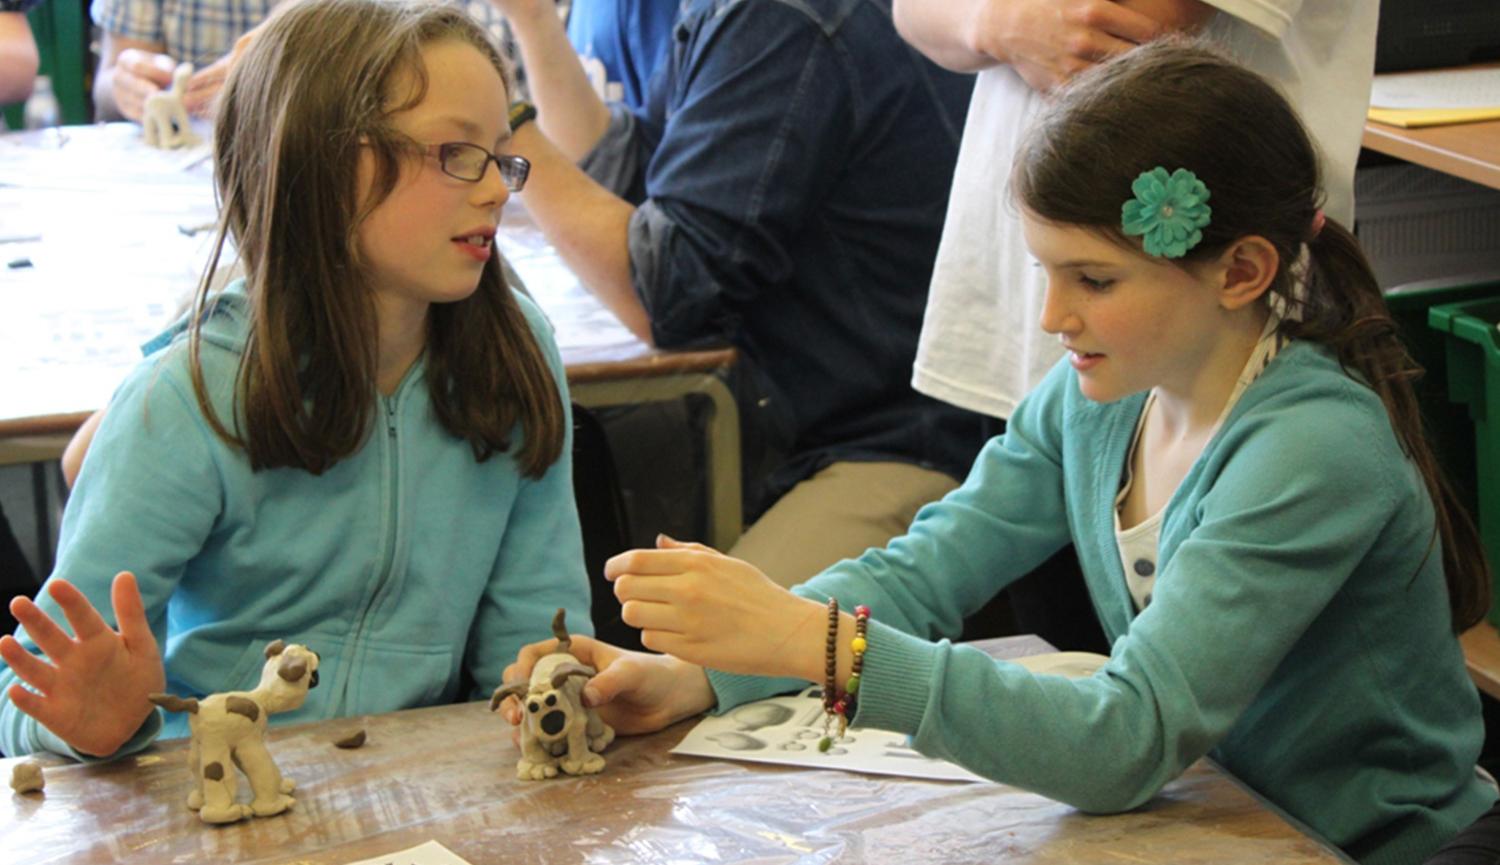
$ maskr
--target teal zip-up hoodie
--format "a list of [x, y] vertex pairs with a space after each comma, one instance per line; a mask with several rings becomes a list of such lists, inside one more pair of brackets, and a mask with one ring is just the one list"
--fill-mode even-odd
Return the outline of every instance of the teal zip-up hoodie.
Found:
[[[1205, 754], [1365, 865], [1420, 863], [1497, 798], [1474, 772], [1484, 733], [1478, 697], [1453, 634], [1432, 505], [1416, 470], [1402, 452], [1378, 395], [1346, 374], [1324, 349], [1295, 341], [1250, 385], [1169, 500], [1163, 518], [1153, 600], [1136, 614], [1113, 530], [1114, 503], [1144, 394], [1102, 405], [1084, 398], [1066, 360], [1015, 410], [1005, 435], [986, 445], [963, 487], [920, 511], [908, 534], [855, 560], [839, 563], [797, 589], [808, 597], [870, 606], [872, 616], [854, 724], [912, 734], [917, 748], [995, 780], [1023, 787], [1095, 813], [1137, 808]], [[1071, 540], [1075, 545], [1093, 603], [1112, 645], [1111, 659], [1090, 679], [1040, 675], [937, 637], [959, 633], [963, 617]], [[721, 710], [784, 688], [792, 682], [711, 673]]]
[[[300, 709], [273, 717], [280, 724], [387, 711], [487, 696], [522, 645], [549, 637], [552, 615], [563, 606], [571, 632], [590, 635], [589, 594], [571, 475], [571, 418], [561, 458], [539, 478], [524, 478], [513, 458], [522, 435], [518, 425], [510, 451], [478, 463], [469, 444], [444, 430], [432, 411], [422, 359], [413, 366], [392, 396], [380, 398], [372, 433], [358, 451], [319, 476], [292, 467], [252, 472], [244, 452], [223, 442], [207, 424], [192, 390], [185, 336], [150, 354], [117, 391], [89, 452], [64, 514], [55, 577], [70, 580], [113, 625], [108, 584], [121, 569], [134, 572], [165, 664], [168, 691], [185, 697], [252, 687], [258, 681], [266, 644], [278, 638], [305, 644], [320, 655], [320, 682]], [[205, 325], [201, 355], [208, 389], [221, 418], [230, 418], [234, 379], [246, 332], [247, 299], [238, 283], [225, 291]], [[84, 759], [2, 696], [16, 675], [0, 665], [0, 748], [12, 756], [44, 750]], [[569, 404], [561, 362], [547, 321], [530, 299], [516, 295], [554, 372], [565, 409]], [[115, 756], [139, 750], [155, 738], [187, 735], [186, 715], [156, 712]], [[38, 604], [66, 627], [59, 610], [43, 591]], [[22, 628], [22, 645], [38, 651]], [[472, 690], [459, 693], [466, 672]]]

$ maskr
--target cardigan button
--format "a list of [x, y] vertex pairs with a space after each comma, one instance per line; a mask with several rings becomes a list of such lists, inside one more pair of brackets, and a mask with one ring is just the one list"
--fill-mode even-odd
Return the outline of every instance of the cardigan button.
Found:
[[1134, 562], [1134, 570], [1136, 574], [1142, 577], [1149, 577], [1153, 575], [1155, 571], [1155, 564], [1151, 561], [1147, 559], [1140, 559]]

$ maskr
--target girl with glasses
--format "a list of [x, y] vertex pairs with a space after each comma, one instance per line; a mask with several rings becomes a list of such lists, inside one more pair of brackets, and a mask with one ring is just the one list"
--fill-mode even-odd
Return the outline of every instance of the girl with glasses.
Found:
[[392, 710], [485, 695], [499, 683], [503, 665], [564, 606], [571, 628], [588, 632], [589, 595], [571, 479], [569, 401], [552, 331], [532, 302], [507, 286], [493, 241], [502, 206], [527, 177], [525, 161], [507, 154], [509, 81], [488, 38], [458, 10], [417, 0], [310, 0], [283, 6], [237, 64], [226, 86], [215, 132], [216, 179], [222, 209], [219, 248], [231, 237], [247, 275], [218, 294], [207, 293], [219, 260], [215, 254], [187, 321], [168, 334], [116, 394], [87, 456], [64, 518], [57, 567], [37, 603], [12, 602], [23, 629], [1, 640], [0, 748], [12, 755], [45, 750], [83, 759], [116, 757], [186, 731], [185, 715], [160, 716], [146, 699], [153, 691], [192, 696], [251, 686], [260, 673], [262, 646], [279, 637], [320, 653], [320, 683], [300, 710], [275, 717], [278, 723]]

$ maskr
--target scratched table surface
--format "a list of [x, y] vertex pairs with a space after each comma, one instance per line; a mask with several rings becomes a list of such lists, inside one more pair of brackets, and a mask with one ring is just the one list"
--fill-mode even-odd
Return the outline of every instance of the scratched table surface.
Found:
[[[1035, 794], [999, 784], [926, 781], [854, 774], [835, 770], [718, 761], [670, 754], [693, 721], [647, 736], [618, 739], [606, 752], [608, 766], [602, 775], [527, 783], [514, 779], [518, 751], [507, 726], [482, 703], [468, 703], [273, 729], [271, 748], [282, 771], [298, 783], [296, 806], [283, 815], [224, 826], [206, 826], [184, 805], [190, 785], [185, 741], [165, 741], [132, 758], [101, 765], [48, 763], [43, 793], [7, 794], [0, 806], [0, 861], [8, 865], [120, 863], [259, 863], [289, 865], [340, 865], [437, 841], [472, 863], [904, 863], [1172, 863], [1176, 865], [1308, 865], [1348, 861], [1292, 825], [1211, 763], [1198, 762], [1142, 809], [1123, 815], [1092, 816]], [[332, 742], [361, 727], [369, 739], [357, 750], [340, 750]], [[0, 781], [9, 778], [15, 759], [0, 761]]]

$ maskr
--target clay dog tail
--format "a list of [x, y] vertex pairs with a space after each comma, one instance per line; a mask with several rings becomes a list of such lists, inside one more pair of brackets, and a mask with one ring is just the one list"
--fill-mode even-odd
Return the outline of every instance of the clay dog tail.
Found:
[[571, 638], [565, 626], [565, 608], [558, 608], [552, 623], [552, 630], [554, 635], [559, 642], [556, 653], [570, 653]]
[[185, 712], [191, 714], [197, 714], [199, 703], [196, 698], [181, 698], [167, 693], [153, 693], [148, 695], [148, 700], [154, 704], [170, 712]]

